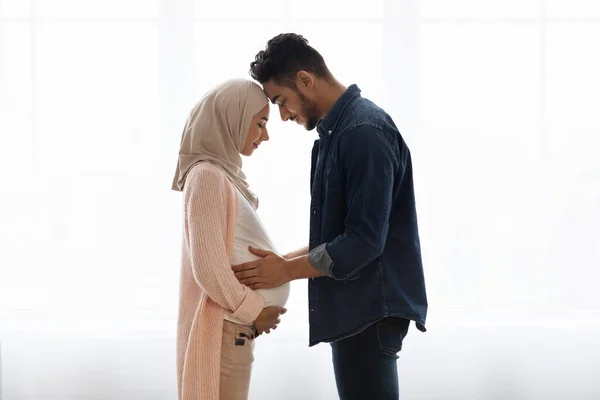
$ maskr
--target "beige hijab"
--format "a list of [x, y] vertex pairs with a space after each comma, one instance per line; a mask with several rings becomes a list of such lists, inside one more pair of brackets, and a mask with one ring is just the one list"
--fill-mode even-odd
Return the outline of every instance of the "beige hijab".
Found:
[[268, 103], [268, 99], [260, 87], [254, 82], [244, 79], [233, 79], [220, 84], [206, 94], [195, 107], [192, 111], [186, 123], [182, 136], [176, 173], [173, 180], [172, 189], [178, 191], [182, 191], [185, 183], [186, 175], [195, 164], [202, 161], [214, 163], [221, 168], [240, 191], [254, 206], [258, 207], [258, 198], [250, 191], [245, 174], [241, 171], [242, 161], [240, 154], [245, 143], [252, 118]]

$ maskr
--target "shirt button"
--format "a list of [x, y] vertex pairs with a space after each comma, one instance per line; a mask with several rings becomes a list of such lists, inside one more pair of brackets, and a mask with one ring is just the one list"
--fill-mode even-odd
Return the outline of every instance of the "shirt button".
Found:
[[328, 134], [332, 134], [332, 130], [330, 130], [329, 129]]

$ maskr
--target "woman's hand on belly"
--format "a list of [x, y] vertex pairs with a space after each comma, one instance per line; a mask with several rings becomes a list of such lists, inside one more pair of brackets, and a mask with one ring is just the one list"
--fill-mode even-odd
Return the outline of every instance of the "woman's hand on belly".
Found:
[[257, 318], [254, 325], [259, 335], [263, 333], [270, 333], [270, 331], [276, 329], [280, 321], [280, 316], [286, 313], [286, 308], [270, 306], [263, 309]]

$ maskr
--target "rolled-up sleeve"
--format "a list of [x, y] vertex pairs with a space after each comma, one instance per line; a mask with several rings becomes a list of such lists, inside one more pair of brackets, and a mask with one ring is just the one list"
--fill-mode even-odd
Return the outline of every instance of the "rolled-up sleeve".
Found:
[[332, 263], [332, 260], [328, 253], [326, 249], [326, 243], [318, 246], [309, 252], [308, 256], [308, 260], [312, 267], [327, 276], [331, 276], [330, 268]]

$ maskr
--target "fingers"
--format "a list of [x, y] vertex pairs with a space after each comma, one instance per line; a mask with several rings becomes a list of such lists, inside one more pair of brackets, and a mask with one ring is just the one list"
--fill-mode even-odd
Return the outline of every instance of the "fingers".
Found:
[[243, 270], [238, 272], [234, 272], [235, 275], [237, 279], [241, 281], [250, 278], [256, 277], [258, 276], [257, 271], [256, 269], [251, 269], [247, 270]]
[[240, 282], [241, 283], [247, 286], [250, 286], [255, 285], [261, 283], [259, 277], [255, 277], [255, 276], [253, 277], [238, 279]]
[[277, 329], [277, 328], [280, 323], [281, 322], [279, 318], [278, 318], [275, 323], [271, 326], [272, 331], [273, 330]]
[[260, 257], [265, 257], [275, 253], [268, 251], [261, 249], [255, 248], [251, 246], [248, 247], [249, 251], [253, 254]]
[[271, 330], [275, 330], [281, 322], [279, 318], [276, 319], [271, 321], [266, 322], [262, 325], [261, 326], [257, 326], [257, 330], [259, 334], [260, 334], [264, 333], [269, 334]]
[[269, 334], [271, 330], [273, 330], [277, 329], [278, 325], [280, 322], [280, 320], [278, 318], [277, 321], [271, 324], [270, 325], [269, 327], [262, 331], [265, 332], [263, 333]]
[[283, 307], [273, 306], [265, 307], [264, 311], [259, 319], [255, 322], [258, 333], [261, 334], [263, 333], [268, 334], [273, 330], [277, 329], [277, 328], [281, 321], [280, 316], [286, 313], [287, 309]]
[[262, 283], [258, 282], [258, 283], [251, 284], [247, 284], [243, 282], [242, 283], [250, 288], [250, 289], [254, 290], [263, 289], [267, 287]]
[[269, 323], [269, 327], [267, 329], [269, 330], [274, 329], [272, 330], [276, 329], [276, 328], [281, 321], [278, 317], [276, 320]]
[[239, 273], [237, 272], [252, 270], [256, 268], [255, 262], [252, 261], [247, 263], [236, 265], [231, 267], [234, 272], [235, 273]]

